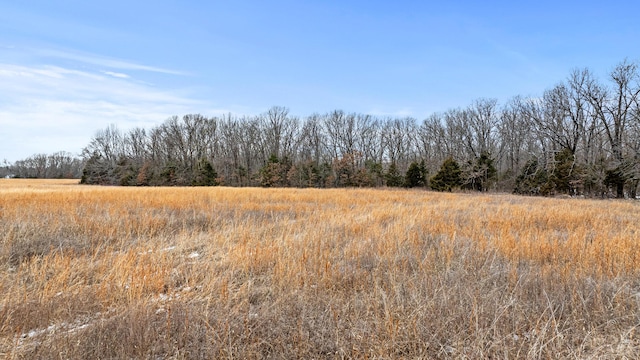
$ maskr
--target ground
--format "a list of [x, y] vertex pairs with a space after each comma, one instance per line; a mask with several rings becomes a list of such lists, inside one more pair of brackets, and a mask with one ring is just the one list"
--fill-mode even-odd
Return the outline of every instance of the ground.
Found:
[[278, 189], [213, 187], [201, 188], [133, 188], [80, 186], [77, 181], [0, 179], [0, 356], [8, 358], [624, 358], [640, 357], [636, 328], [640, 322], [640, 252], [638, 245], [640, 204], [635, 201], [533, 198], [499, 194], [447, 194], [405, 189]]

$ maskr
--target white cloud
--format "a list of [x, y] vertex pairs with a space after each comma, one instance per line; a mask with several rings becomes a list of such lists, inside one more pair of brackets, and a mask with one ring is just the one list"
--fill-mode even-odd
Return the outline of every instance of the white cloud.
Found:
[[124, 60], [110, 58], [93, 54], [89, 54], [72, 51], [66, 51], [47, 49], [38, 49], [36, 50], [31, 50], [37, 55], [48, 58], [65, 59], [114, 69], [143, 71], [175, 75], [189, 75], [186, 72], [152, 66], [139, 64]]
[[115, 72], [109, 71], [104, 71], [101, 73], [103, 73], [110, 76], [118, 78], [127, 79], [131, 77], [127, 74]]
[[36, 153], [49, 153], [62, 150], [77, 153], [87, 144], [96, 131], [113, 123], [124, 129], [139, 126], [147, 128], [158, 124], [170, 116], [196, 112], [207, 107], [205, 103], [194, 99], [188, 91], [175, 89], [162, 89], [130, 79], [127, 74], [109, 71], [99, 72], [81, 71], [58, 66], [45, 65], [29, 66], [0, 63], [0, 114], [0, 161], [5, 158], [10, 161], [21, 159]]

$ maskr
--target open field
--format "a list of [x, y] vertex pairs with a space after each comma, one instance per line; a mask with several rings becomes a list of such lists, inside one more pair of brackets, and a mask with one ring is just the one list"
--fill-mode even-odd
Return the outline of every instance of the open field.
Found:
[[640, 202], [626, 201], [532, 198], [505, 195], [447, 194], [413, 190], [202, 188], [131, 188], [79, 186], [70, 181], [0, 180], [0, 358], [35, 358], [445, 358], [640, 358], [640, 277]]

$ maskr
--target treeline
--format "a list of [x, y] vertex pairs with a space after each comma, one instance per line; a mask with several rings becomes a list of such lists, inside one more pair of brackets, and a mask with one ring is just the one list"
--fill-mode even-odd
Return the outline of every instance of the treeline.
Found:
[[63, 178], [74, 179], [80, 178], [85, 164], [83, 159], [77, 157], [70, 153], [61, 151], [51, 154], [35, 154], [25, 159], [16, 161], [12, 164], [6, 163], [0, 169], [0, 177], [29, 178], [56, 178], [60, 179]]
[[382, 117], [338, 111], [301, 117], [293, 116], [285, 107], [274, 107], [257, 116], [234, 116], [208, 117], [197, 115], [174, 116], [153, 129], [136, 128], [123, 133], [113, 126], [98, 132], [84, 150], [85, 166], [81, 182], [88, 184], [147, 185], [202, 185], [304, 187], [422, 186], [440, 190], [462, 189], [509, 191], [523, 194], [546, 195], [562, 194], [596, 196], [635, 197], [640, 181], [640, 94], [638, 64], [625, 61], [614, 68], [605, 81], [600, 81], [587, 69], [573, 71], [569, 77], [537, 98], [515, 97], [502, 106], [492, 99], [480, 99], [466, 107], [433, 114], [421, 121], [412, 118]]

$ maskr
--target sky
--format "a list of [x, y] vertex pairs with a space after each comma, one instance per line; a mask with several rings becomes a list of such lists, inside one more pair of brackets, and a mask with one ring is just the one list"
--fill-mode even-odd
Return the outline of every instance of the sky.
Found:
[[79, 155], [97, 131], [113, 124], [122, 129], [155, 127], [171, 116], [198, 113], [209, 117], [223, 114], [258, 115], [273, 106], [285, 106], [297, 117], [339, 110], [383, 116], [413, 117], [421, 120], [434, 113], [467, 106], [479, 98], [496, 98], [502, 105], [515, 95], [535, 97], [567, 78], [573, 69], [589, 68], [605, 82], [609, 71], [622, 60], [640, 61], [640, 25], [637, 21], [640, 1], [406, 1], [329, 1], [244, 0], [226, 1], [157, 0], [153, 1], [0, 0], [0, 161], [14, 162], [37, 153], [67, 151]]

